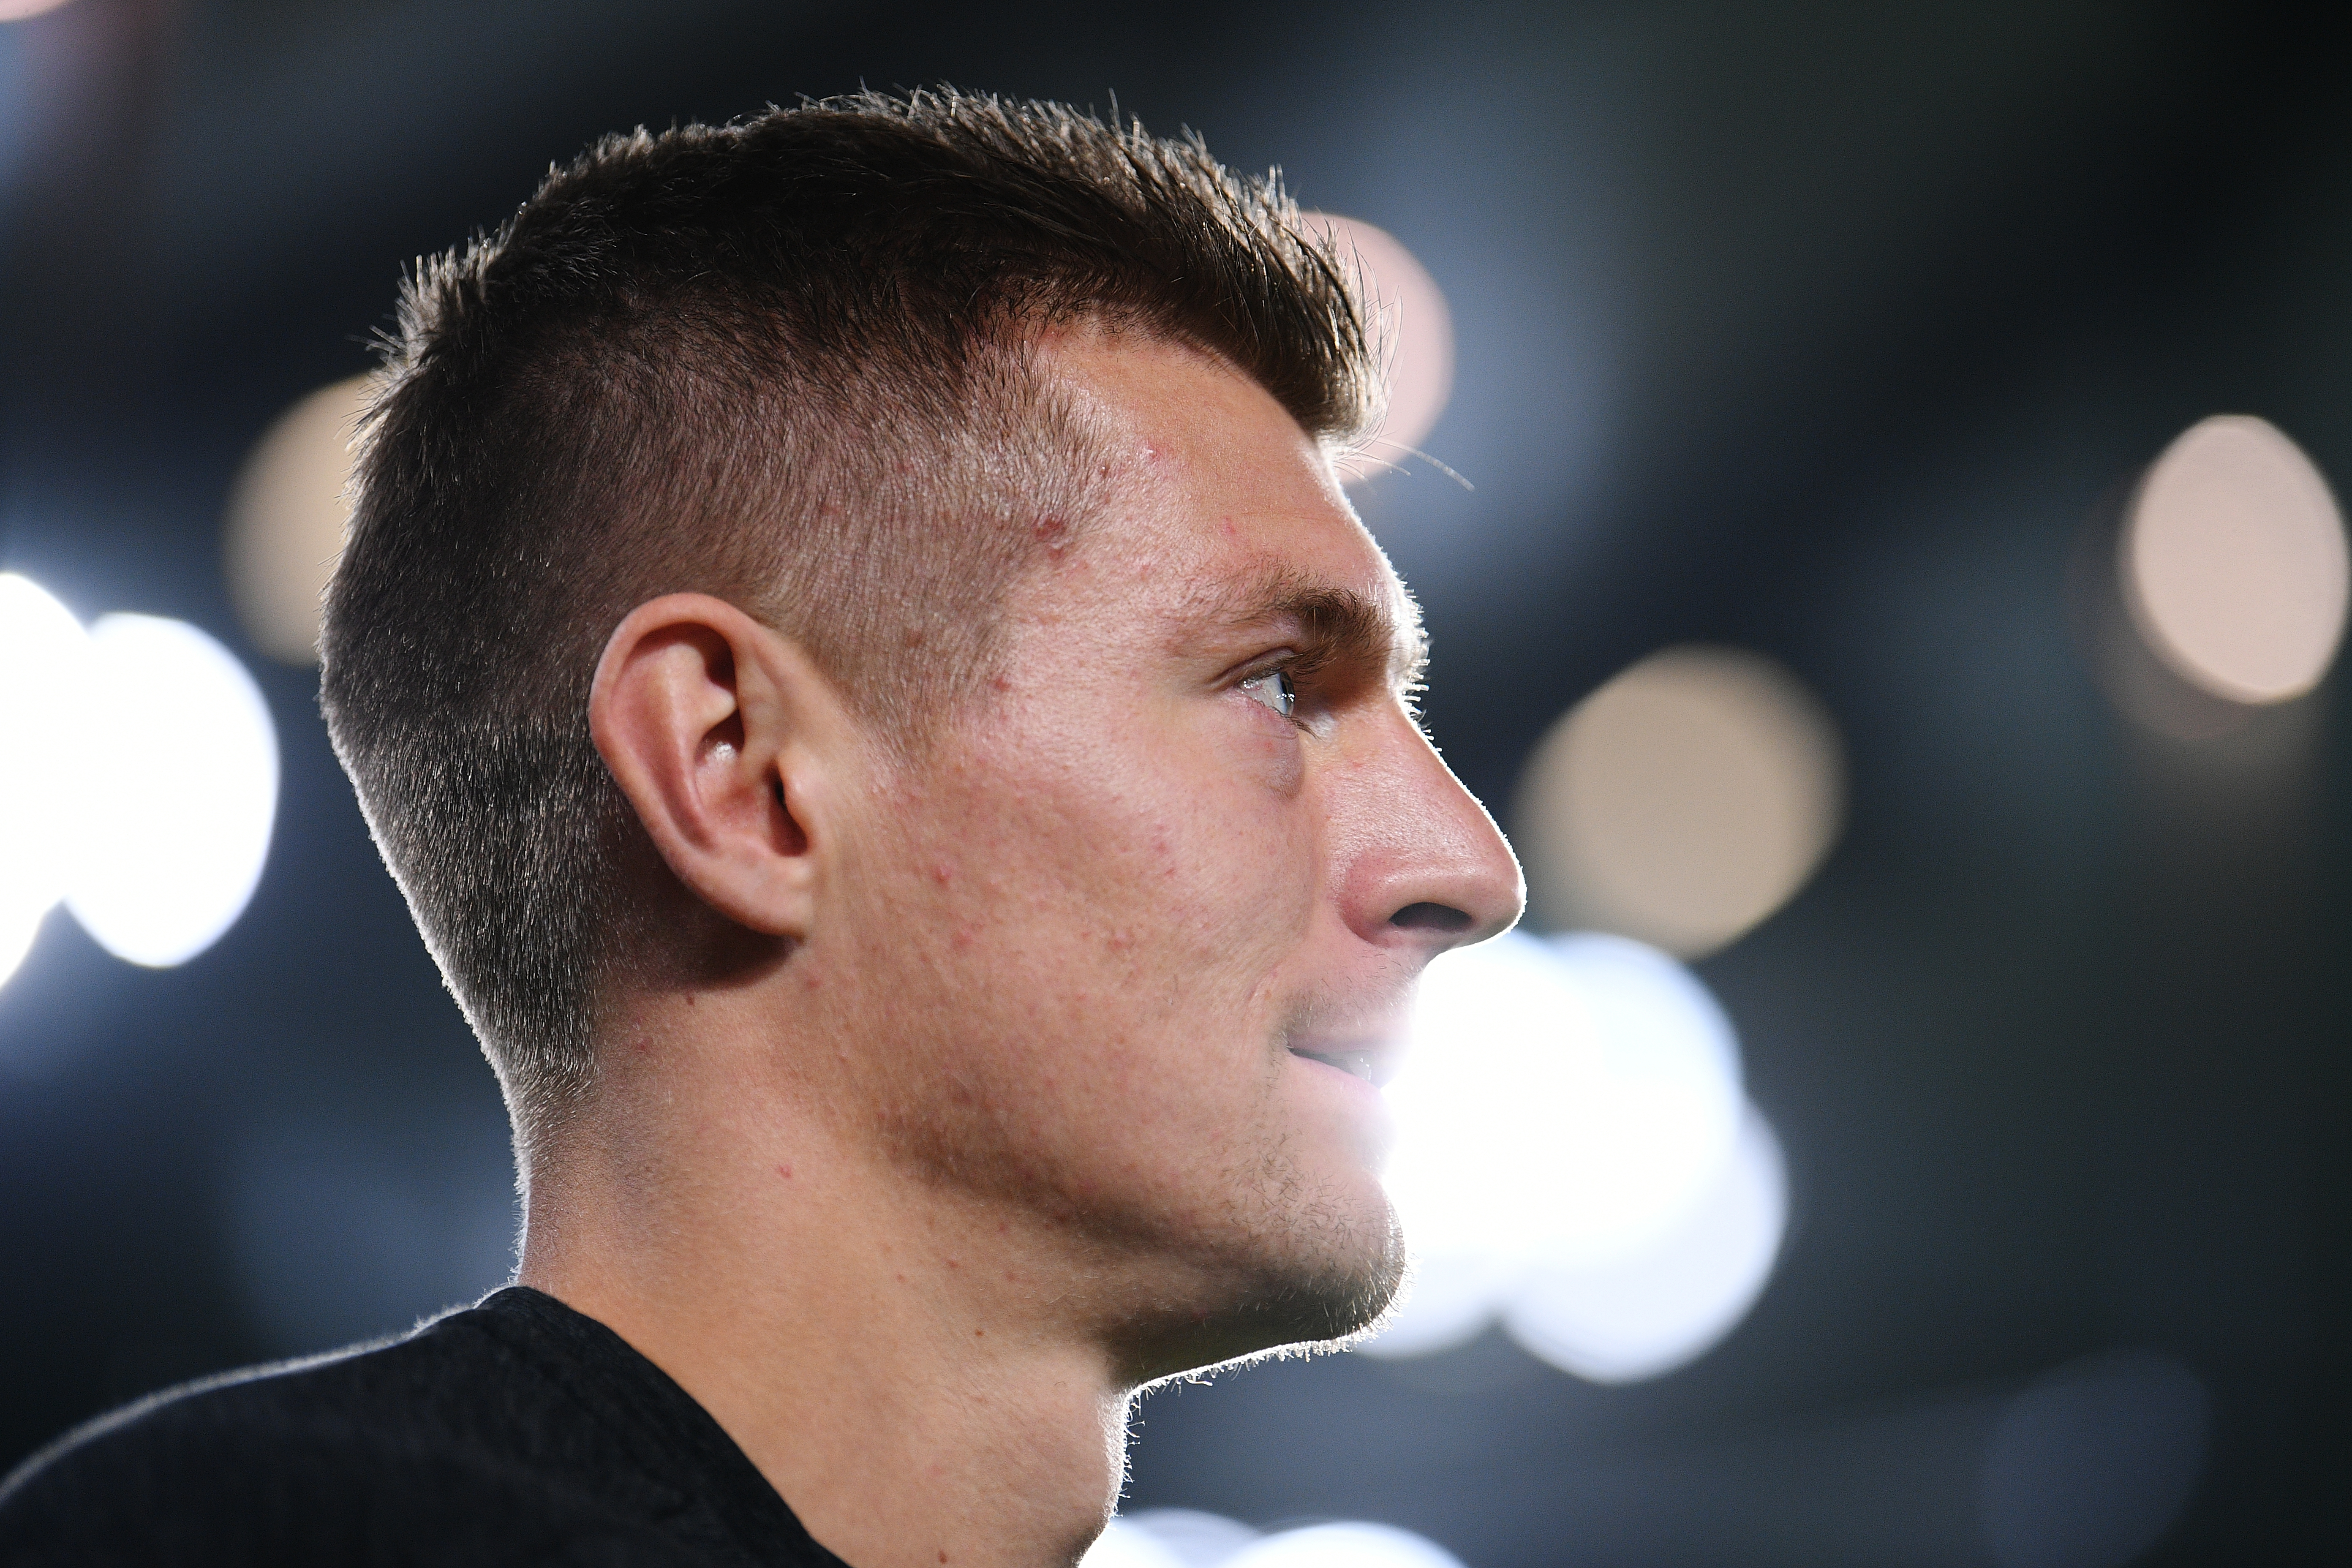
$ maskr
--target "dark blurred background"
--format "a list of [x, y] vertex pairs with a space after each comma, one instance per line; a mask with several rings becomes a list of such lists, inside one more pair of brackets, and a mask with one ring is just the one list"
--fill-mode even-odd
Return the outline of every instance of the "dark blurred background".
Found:
[[[256, 437], [299, 395], [365, 369], [403, 265], [510, 212], [548, 165], [605, 130], [728, 117], [800, 95], [940, 82], [1129, 110], [1157, 132], [1196, 127], [1229, 164], [1280, 167], [1304, 204], [1378, 224], [1413, 250], [1452, 304], [1456, 390], [1426, 447], [1475, 489], [1417, 464], [1362, 486], [1358, 503], [1423, 601], [1435, 642], [1429, 720], [1455, 769], [1500, 810], [1539, 735], [1580, 697], [1654, 648], [1696, 639], [1769, 653], [1817, 692], [1844, 738], [1845, 829], [1818, 878], [1771, 920], [1697, 967], [1740, 1027], [1749, 1090], [1788, 1151], [1795, 1218], [1772, 1283], [1736, 1333], [1686, 1369], [1619, 1388], [1580, 1383], [1491, 1334], [1439, 1357], [1276, 1363], [1151, 1396], [1140, 1408], [1131, 1504], [1399, 1523], [1480, 1568], [1562, 1564], [2112, 1563], [2063, 1531], [2020, 1548], [1984, 1521], [1986, 1457], [2051, 1375], [2137, 1355], [2191, 1373], [2205, 1402], [2197, 1479], [2148, 1563], [2352, 1561], [2351, 1254], [2342, 682], [2197, 740], [2139, 724], [2103, 696], [2079, 581], [2135, 478], [2183, 428], [2215, 412], [2263, 416], [2335, 477], [2352, 475], [2352, 61], [2314, 8], [2046, 0], [1948, 7], [1756, 4], [967, 5], [508, 0], [77, 0], [0, 28], [0, 568], [34, 576], [83, 617], [125, 608], [189, 619], [245, 654], [269, 698], [284, 755], [277, 837], [255, 901], [218, 945], [178, 969], [131, 968], [56, 915], [0, 997], [0, 1468], [81, 1418], [173, 1380], [391, 1331], [499, 1283], [508, 1265], [511, 1183], [497, 1089], [378, 863], [315, 711], [315, 674], [248, 651], [221, 566], [224, 500]], [[2112, 1431], [2032, 1483], [2057, 1493], [2131, 1486], [2129, 1409]]]

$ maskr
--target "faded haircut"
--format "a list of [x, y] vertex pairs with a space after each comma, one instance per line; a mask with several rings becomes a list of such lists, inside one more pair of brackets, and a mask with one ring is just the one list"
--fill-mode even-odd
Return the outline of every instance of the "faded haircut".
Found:
[[1192, 346], [1257, 382], [1311, 435], [1335, 447], [1359, 437], [1378, 413], [1379, 365], [1351, 268], [1302, 223], [1277, 178], [1236, 178], [1194, 138], [1170, 142], [1064, 107], [940, 91], [828, 99], [731, 123], [609, 137], [559, 171], [495, 233], [416, 266], [406, 279], [360, 445], [351, 534], [326, 600], [320, 699], [334, 745], [425, 942], [500, 1078], [525, 1147], [593, 1081], [597, 1002], [650, 933], [628, 917], [618, 868], [642, 829], [592, 742], [586, 711], [593, 669], [613, 627], [636, 605], [670, 591], [719, 595], [796, 642], [875, 728], [908, 746], [986, 686], [1003, 599], [1045, 545], [1084, 531], [1103, 508], [1106, 465], [1084, 422], [1042, 384], [1023, 345], [1043, 328], [1087, 322]]

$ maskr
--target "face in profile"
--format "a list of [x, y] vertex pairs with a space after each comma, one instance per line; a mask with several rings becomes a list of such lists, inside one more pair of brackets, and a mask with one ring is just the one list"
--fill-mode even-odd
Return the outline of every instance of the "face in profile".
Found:
[[859, 824], [858, 883], [844, 891], [854, 954], [835, 976], [884, 1041], [864, 1089], [894, 1151], [946, 1190], [968, 1194], [1076, 1255], [1069, 1310], [1103, 1314], [1138, 1381], [1286, 1342], [1340, 1336], [1370, 1322], [1395, 1290], [1403, 1254], [1378, 1175], [1387, 1130], [1380, 1091], [1414, 977], [1437, 951], [1502, 930], [1519, 909], [1517, 869], [1496, 828], [1423, 740], [1409, 705], [1421, 640], [1410, 599], [1344, 501], [1324, 455], [1265, 391], [1203, 356], [1171, 346], [1079, 334], [1042, 350], [1045, 373], [1112, 435], [1122, 481], [1108, 517], [1036, 567], [1011, 600], [995, 688], [917, 762], [891, 769]]

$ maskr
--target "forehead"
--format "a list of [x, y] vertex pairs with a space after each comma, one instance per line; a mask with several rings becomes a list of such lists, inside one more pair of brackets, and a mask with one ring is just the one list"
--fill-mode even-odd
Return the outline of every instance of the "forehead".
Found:
[[1150, 339], [1077, 332], [1040, 345], [1038, 367], [1090, 427], [1109, 466], [1115, 493], [1103, 525], [1087, 534], [1080, 552], [1093, 568], [1087, 587], [1139, 620], [1180, 637], [1213, 625], [1316, 613], [1378, 619], [1392, 663], [1407, 667], [1417, 657], [1420, 637], [1416, 609], [1385, 558], [1349, 506], [1326, 453], [1263, 388], [1208, 354]]

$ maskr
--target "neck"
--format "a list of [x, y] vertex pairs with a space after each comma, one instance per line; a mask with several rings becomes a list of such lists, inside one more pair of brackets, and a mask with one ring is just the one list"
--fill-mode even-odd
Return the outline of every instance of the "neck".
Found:
[[853, 1147], [799, 1096], [733, 1075], [697, 1077], [698, 1053], [661, 1053], [650, 1031], [557, 1141], [533, 1162], [520, 1280], [605, 1323], [671, 1376], [722, 1426], [820, 1542], [856, 1568], [1054, 1568], [1073, 1563], [1103, 1526], [1121, 1479], [1127, 1393], [1103, 1347], [1054, 1317], [1055, 1268], [987, 1205], [960, 1201]]

